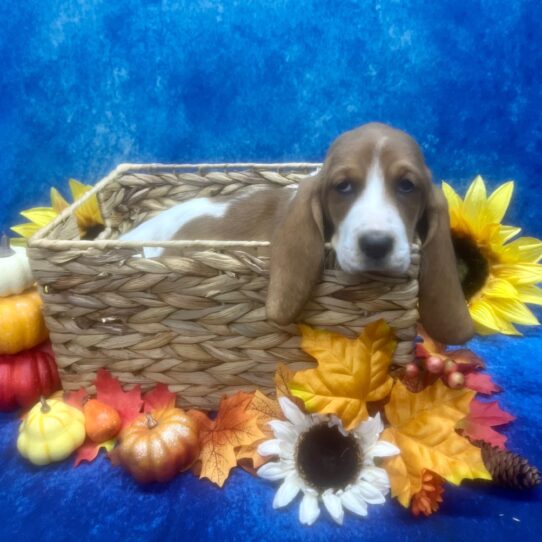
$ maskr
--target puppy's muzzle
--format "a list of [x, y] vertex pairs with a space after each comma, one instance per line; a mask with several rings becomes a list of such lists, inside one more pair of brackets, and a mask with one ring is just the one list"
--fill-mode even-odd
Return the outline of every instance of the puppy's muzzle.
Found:
[[371, 231], [363, 234], [359, 239], [359, 246], [362, 253], [367, 257], [373, 260], [382, 260], [387, 257], [388, 257], [392, 250], [394, 245], [394, 238], [386, 232], [376, 231]]

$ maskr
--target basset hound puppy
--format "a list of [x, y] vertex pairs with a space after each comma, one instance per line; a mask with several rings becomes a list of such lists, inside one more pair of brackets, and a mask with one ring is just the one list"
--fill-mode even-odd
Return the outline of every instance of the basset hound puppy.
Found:
[[[410, 244], [418, 237], [422, 243], [419, 301], [421, 322], [433, 338], [447, 344], [461, 344], [473, 336], [473, 328], [457, 273], [455, 257], [451, 238], [447, 203], [440, 189], [434, 185], [420, 148], [408, 134], [380, 123], [371, 123], [340, 135], [330, 147], [323, 165], [317, 174], [303, 179], [296, 188], [261, 187], [242, 196], [193, 199], [164, 211], [123, 236], [124, 240], [208, 239], [213, 240], [271, 240], [270, 281], [266, 306], [268, 318], [280, 324], [290, 324], [299, 315], [322, 271], [325, 254], [324, 243], [330, 241], [334, 249], [338, 266], [347, 273], [356, 274], [369, 271], [398, 275], [405, 273], [410, 264]], [[175, 255], [171, 249], [146, 249], [146, 256]]]

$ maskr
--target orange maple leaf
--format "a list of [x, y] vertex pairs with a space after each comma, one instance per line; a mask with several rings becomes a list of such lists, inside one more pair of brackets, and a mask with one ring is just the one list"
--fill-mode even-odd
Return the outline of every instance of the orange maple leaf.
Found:
[[263, 457], [257, 451], [259, 444], [265, 440], [273, 438], [273, 434], [268, 424], [269, 421], [276, 419], [285, 419], [277, 401], [266, 396], [258, 390], [252, 394], [252, 399], [246, 411], [249, 415], [255, 417], [259, 428], [264, 435], [264, 438], [253, 442], [249, 445], [245, 445], [237, 448], [236, 453], [237, 460], [240, 465], [247, 470], [252, 473], [262, 465], [273, 457]]
[[303, 400], [307, 411], [325, 414], [335, 414], [340, 417], [347, 431], [352, 429], [368, 417], [367, 402], [382, 400], [389, 395], [394, 382], [389, 373], [389, 367], [396, 344], [391, 329], [382, 319], [367, 326], [357, 339], [350, 339], [339, 334], [323, 330], [316, 330], [306, 326], [300, 326], [302, 334], [301, 348], [318, 360], [318, 368], [296, 372], [288, 385], [292, 394]]
[[222, 399], [215, 419], [211, 420], [207, 415], [199, 411], [190, 411], [189, 413], [199, 423], [199, 436], [201, 449], [199, 459], [201, 466], [200, 478], [207, 478], [221, 488], [227, 479], [231, 470], [237, 465], [236, 449], [243, 446], [248, 446], [267, 437], [258, 426], [258, 416], [247, 410], [253, 398], [252, 394], [239, 392], [234, 395]]

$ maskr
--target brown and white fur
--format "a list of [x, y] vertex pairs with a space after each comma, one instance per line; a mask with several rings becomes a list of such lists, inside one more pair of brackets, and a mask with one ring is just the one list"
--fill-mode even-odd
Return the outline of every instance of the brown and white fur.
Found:
[[[422, 240], [419, 305], [422, 324], [432, 337], [447, 344], [461, 344], [473, 335], [473, 327], [459, 281], [451, 238], [447, 205], [441, 190], [434, 185], [420, 149], [414, 140], [404, 132], [379, 123], [371, 123], [341, 135], [330, 147], [322, 168], [317, 174], [302, 180], [297, 189], [279, 188], [261, 188], [239, 197], [199, 198], [182, 203], [160, 214], [123, 236], [125, 240], [209, 239], [216, 240], [271, 240], [270, 282], [266, 307], [269, 319], [287, 325], [298, 316], [320, 276], [324, 260], [324, 243], [331, 240], [339, 267], [347, 273], [356, 274], [372, 270], [390, 275], [404, 273], [410, 265], [410, 245], [417, 236]], [[146, 249], [146, 256], [175, 255], [170, 249]]]

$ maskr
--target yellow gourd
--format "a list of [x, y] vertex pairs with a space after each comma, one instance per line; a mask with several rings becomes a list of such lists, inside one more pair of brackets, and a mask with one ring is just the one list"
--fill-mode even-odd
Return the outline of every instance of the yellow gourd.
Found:
[[2, 235], [0, 239], [0, 297], [6, 297], [12, 295], [21, 293], [32, 286], [34, 282], [29, 262], [24, 248], [18, 249], [11, 249], [9, 239], [6, 235]]
[[17, 447], [22, 456], [26, 458], [35, 465], [45, 465], [55, 461], [61, 461], [67, 457], [85, 441], [85, 424], [83, 412], [57, 399], [51, 399], [46, 402], [43, 398], [32, 408], [20, 426]]

